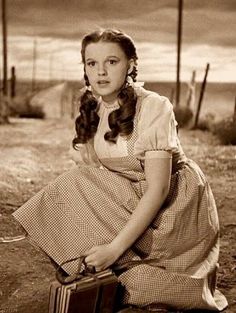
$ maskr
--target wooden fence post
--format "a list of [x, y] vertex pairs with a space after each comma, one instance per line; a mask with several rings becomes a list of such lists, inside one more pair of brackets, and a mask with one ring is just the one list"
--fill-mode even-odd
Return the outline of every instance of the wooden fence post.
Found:
[[16, 81], [15, 68], [13, 65], [11, 68], [11, 98], [14, 98], [16, 95]]
[[196, 114], [195, 116], [195, 120], [193, 128], [195, 129], [197, 128], [199, 116], [202, 102], [205, 90], [206, 83], [207, 81], [207, 77], [210, 66], [210, 65], [208, 62], [206, 67], [204, 79], [202, 83], [201, 88], [199, 100]]
[[3, 89], [3, 95], [7, 96], [8, 94], [8, 80], [7, 75], [8, 63], [8, 59], [7, 40], [7, 11], [6, 0], [2, 0], [1, 2], [2, 14], [2, 31], [3, 49], [3, 86], [2, 91]]
[[235, 97], [234, 110], [233, 118], [233, 122], [236, 122], [236, 95]]
[[177, 107], [179, 106], [181, 91], [180, 69], [181, 63], [181, 54], [182, 36], [182, 24], [183, 6], [183, 0], [178, 0], [178, 18], [177, 37], [177, 60], [176, 85], [176, 99], [175, 106]]

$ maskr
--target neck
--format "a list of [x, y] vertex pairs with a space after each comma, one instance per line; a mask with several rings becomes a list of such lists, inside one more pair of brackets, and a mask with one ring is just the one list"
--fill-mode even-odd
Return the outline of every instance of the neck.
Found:
[[118, 98], [117, 99], [118, 94], [119, 93], [107, 96], [102, 96], [102, 100], [108, 104], [113, 104]]

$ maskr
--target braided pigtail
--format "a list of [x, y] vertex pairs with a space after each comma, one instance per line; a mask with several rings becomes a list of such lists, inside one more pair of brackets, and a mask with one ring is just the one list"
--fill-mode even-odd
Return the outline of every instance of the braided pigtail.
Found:
[[118, 100], [120, 104], [120, 108], [110, 113], [108, 118], [109, 126], [111, 130], [107, 132], [104, 136], [105, 140], [112, 141], [110, 142], [116, 143], [117, 137], [119, 133], [122, 136], [127, 136], [131, 134], [133, 130], [133, 122], [136, 110], [137, 96], [132, 86], [124, 86], [120, 91], [118, 95]]
[[95, 98], [90, 90], [86, 90], [84, 94], [81, 96], [80, 103], [81, 103], [80, 108], [80, 115], [76, 118], [75, 122], [76, 136], [73, 140], [72, 143], [74, 148], [76, 148], [76, 145], [80, 143], [86, 143], [89, 139], [93, 138], [97, 130], [97, 128], [99, 121], [99, 117], [97, 113], [97, 109], [98, 103], [96, 98]]

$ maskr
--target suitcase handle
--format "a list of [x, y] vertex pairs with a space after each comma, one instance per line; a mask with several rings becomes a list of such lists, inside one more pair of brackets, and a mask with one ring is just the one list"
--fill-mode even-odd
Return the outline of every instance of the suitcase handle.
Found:
[[[84, 260], [85, 260], [85, 256], [80, 256], [75, 258], [62, 262], [59, 266], [56, 271], [56, 277], [58, 281], [62, 284], [68, 284], [80, 279], [86, 276], [91, 276], [95, 278], [96, 281], [96, 278], [94, 274], [97, 272], [94, 266], [88, 266]], [[159, 261], [157, 258], [155, 259], [132, 260], [124, 263], [111, 266], [111, 268], [115, 273], [124, 271], [135, 266], [143, 264], [149, 264], [149, 265], [157, 267], [164, 270], [166, 269], [166, 267], [158, 262]], [[62, 270], [63, 265], [74, 261], [78, 261], [78, 265], [77, 270], [76, 272], [68, 276], [63, 275], [61, 270]], [[81, 272], [82, 264], [84, 267], [84, 271]]]
[[[96, 271], [95, 267], [87, 265], [84, 260], [85, 260], [85, 256], [80, 256], [63, 262], [60, 264], [56, 271], [56, 277], [58, 281], [62, 284], [66, 284], [71, 283], [76, 280], [80, 280], [82, 278], [86, 276], [92, 276], [92, 274], [96, 273]], [[77, 271], [74, 273], [68, 276], [63, 275], [62, 270], [63, 265], [64, 265], [71, 262], [76, 262], [74, 261], [78, 261]], [[84, 267], [84, 271], [82, 272], [81, 273], [82, 264]]]

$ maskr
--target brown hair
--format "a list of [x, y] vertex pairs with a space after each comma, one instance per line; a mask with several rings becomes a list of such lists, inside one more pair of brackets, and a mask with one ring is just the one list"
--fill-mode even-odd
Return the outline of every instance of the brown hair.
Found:
[[[111, 130], [106, 133], [104, 139], [115, 143], [118, 135], [126, 136], [132, 133], [133, 129], [133, 121], [135, 113], [137, 98], [136, 94], [132, 86], [125, 82], [118, 95], [118, 99], [120, 106], [120, 108], [110, 113], [108, 118], [109, 126]], [[85, 143], [95, 135], [99, 121], [99, 118], [97, 114], [97, 109], [98, 103], [96, 98], [95, 98], [90, 90], [86, 90], [80, 100], [80, 114], [76, 119], [75, 123], [76, 135], [72, 142], [75, 149], [78, 143]], [[82, 41], [81, 55], [83, 63], [85, 64], [85, 51], [87, 46], [91, 43], [95, 43], [100, 41], [107, 42], [117, 43], [124, 52], [128, 60], [133, 59], [135, 64], [131, 73], [126, 75], [131, 77], [133, 81], [136, 81], [137, 71], [136, 65], [138, 59], [135, 46], [132, 40], [129, 36], [118, 30], [107, 29], [93, 32], [85, 36]], [[90, 86], [90, 84], [84, 68], [84, 77], [86, 86]]]

